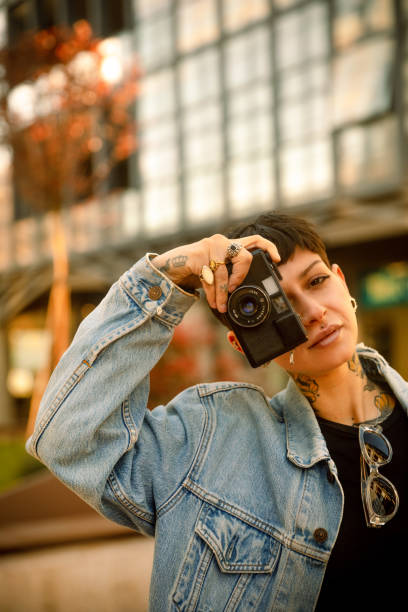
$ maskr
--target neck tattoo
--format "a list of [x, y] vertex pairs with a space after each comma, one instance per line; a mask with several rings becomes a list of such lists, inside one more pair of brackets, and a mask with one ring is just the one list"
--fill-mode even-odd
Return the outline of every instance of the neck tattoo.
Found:
[[[351, 359], [347, 362], [348, 369], [355, 375], [364, 381], [363, 392], [366, 396], [366, 403], [374, 405], [377, 411], [376, 417], [365, 422], [372, 422], [379, 423], [387, 418], [391, 413], [395, 406], [395, 399], [392, 394], [382, 389], [367, 377], [362, 366], [357, 354], [355, 353]], [[307, 375], [299, 373], [293, 376], [295, 382], [301, 392], [306, 398], [315, 412], [316, 416], [320, 416], [319, 411], [316, 405], [320, 396], [320, 387], [318, 381]], [[353, 417], [352, 424], [358, 425], [359, 423], [355, 422]]]

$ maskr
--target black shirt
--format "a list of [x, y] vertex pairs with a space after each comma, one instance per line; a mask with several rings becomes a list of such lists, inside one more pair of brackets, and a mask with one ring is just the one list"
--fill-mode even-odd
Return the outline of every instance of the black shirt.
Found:
[[408, 565], [406, 561], [408, 550], [408, 419], [401, 407], [397, 404], [392, 413], [381, 425], [384, 434], [390, 442], [393, 450], [393, 457], [390, 463], [378, 470], [394, 484], [399, 494], [400, 504], [396, 516], [381, 528], [370, 528], [366, 526], [361, 498], [360, 481], [360, 448], [358, 438], [358, 427], [342, 425], [319, 419], [319, 423], [331, 456], [337, 467], [340, 481], [344, 491], [344, 514], [339, 534], [329, 561], [316, 610], [322, 611], [379, 609], [380, 604], [400, 606], [407, 596]]

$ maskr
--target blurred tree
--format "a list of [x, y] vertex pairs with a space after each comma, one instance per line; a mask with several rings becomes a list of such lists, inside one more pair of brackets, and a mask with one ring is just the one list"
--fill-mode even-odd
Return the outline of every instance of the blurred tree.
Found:
[[53, 219], [52, 241], [53, 277], [46, 322], [53, 334], [53, 345], [47, 370], [39, 374], [33, 396], [28, 428], [30, 432], [39, 401], [50, 372], [69, 343], [70, 313], [69, 269], [67, 243], [61, 216], [62, 209], [70, 204], [107, 190], [107, 181], [113, 168], [132, 154], [136, 148], [136, 128], [133, 116], [133, 105], [138, 93], [138, 67], [131, 57], [125, 58], [118, 55], [114, 39], [96, 39], [88, 22], [81, 20], [71, 27], [57, 26], [37, 32], [27, 32], [15, 42], [0, 51], [1, 80], [0, 95], [0, 141], [11, 148], [13, 163], [14, 186], [24, 202], [37, 212], [47, 212]]

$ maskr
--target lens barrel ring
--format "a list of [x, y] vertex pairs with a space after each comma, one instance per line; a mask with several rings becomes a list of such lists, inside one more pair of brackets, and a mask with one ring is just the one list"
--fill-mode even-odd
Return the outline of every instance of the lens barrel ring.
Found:
[[268, 317], [271, 310], [271, 306], [269, 296], [263, 289], [258, 286], [253, 285], [239, 286], [230, 296], [228, 302], [228, 313], [232, 320], [238, 325], [245, 328], [256, 327], [265, 321]]

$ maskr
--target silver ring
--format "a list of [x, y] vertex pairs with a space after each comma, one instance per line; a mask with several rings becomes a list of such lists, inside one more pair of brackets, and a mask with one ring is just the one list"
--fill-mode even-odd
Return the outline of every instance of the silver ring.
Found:
[[230, 260], [237, 256], [242, 248], [243, 248], [243, 245], [238, 242], [232, 242], [229, 246], [226, 251], [225, 258], [226, 259]]

